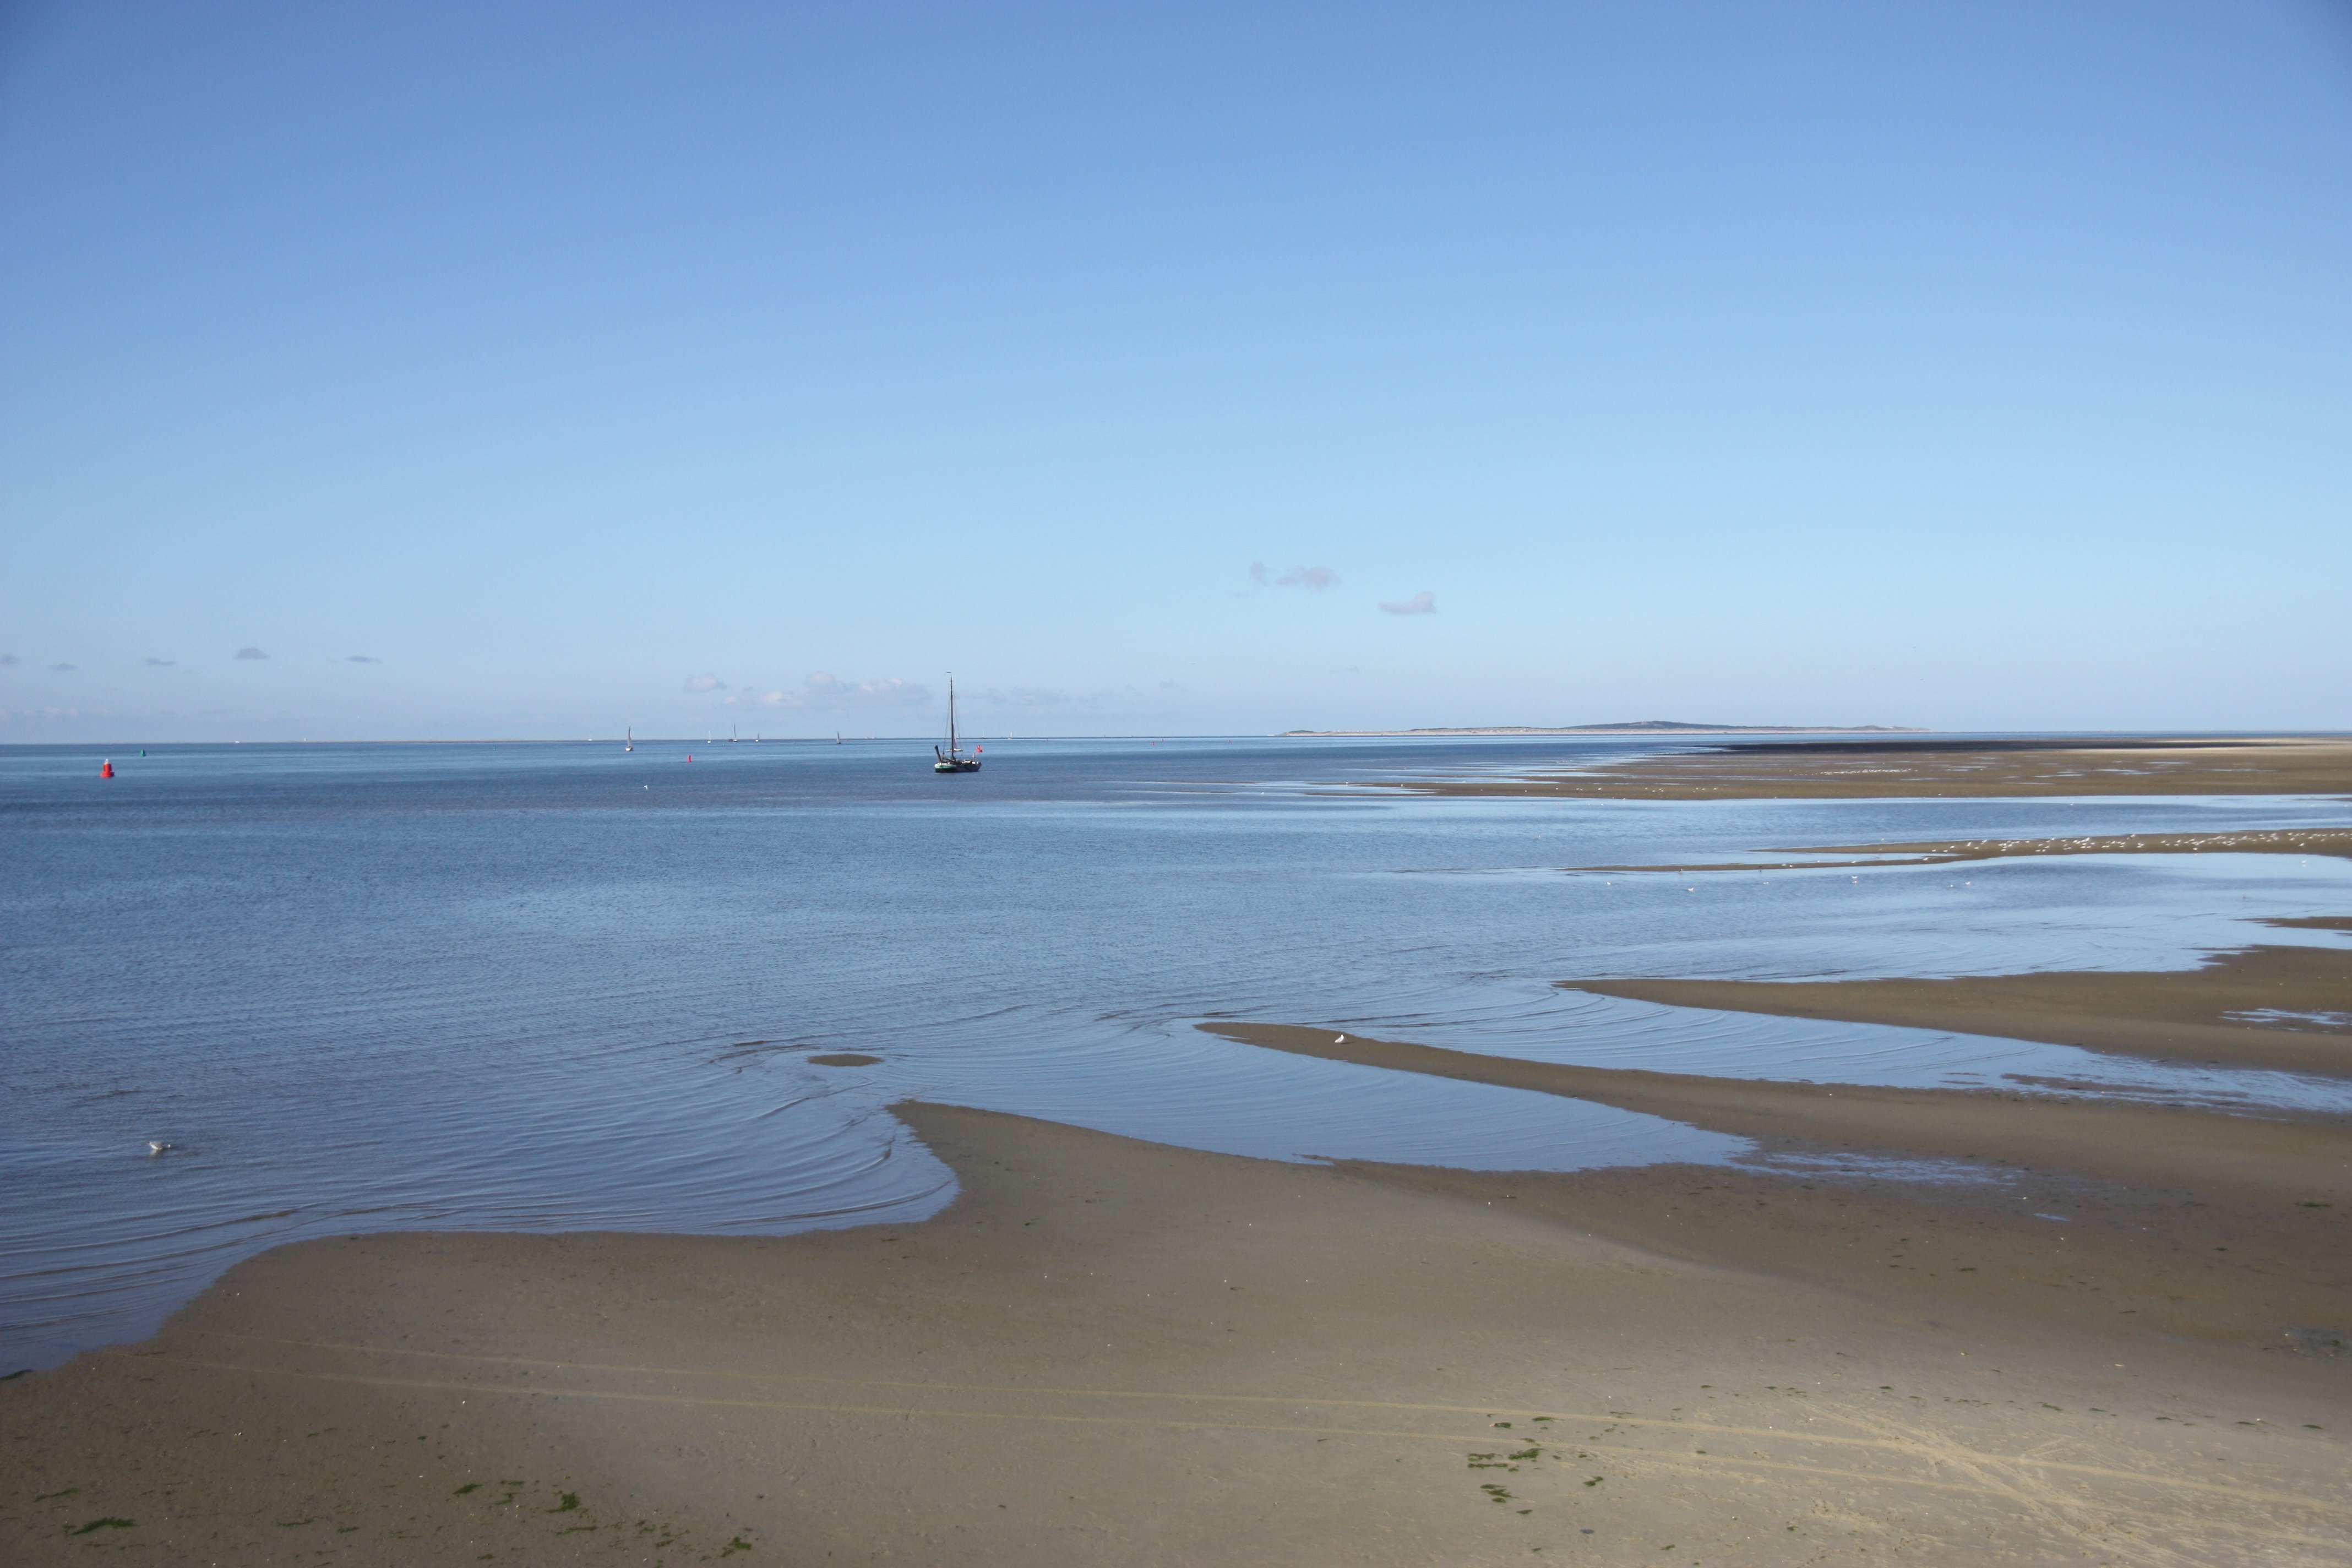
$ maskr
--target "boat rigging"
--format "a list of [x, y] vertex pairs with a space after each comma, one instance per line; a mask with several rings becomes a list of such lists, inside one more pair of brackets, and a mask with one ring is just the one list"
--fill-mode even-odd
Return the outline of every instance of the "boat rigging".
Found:
[[935, 744], [935, 773], [977, 773], [982, 765], [979, 755], [981, 749], [977, 744], [970, 756], [964, 755], [960, 747], [957, 728], [954, 682], [950, 672], [949, 679], [948, 742], [945, 750]]

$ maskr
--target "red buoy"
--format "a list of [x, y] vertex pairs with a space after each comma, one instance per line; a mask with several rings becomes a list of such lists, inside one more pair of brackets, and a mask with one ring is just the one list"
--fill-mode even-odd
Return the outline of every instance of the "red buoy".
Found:
[[104, 779], [110, 779], [115, 776], [110, 759], [103, 762], [100, 776]]

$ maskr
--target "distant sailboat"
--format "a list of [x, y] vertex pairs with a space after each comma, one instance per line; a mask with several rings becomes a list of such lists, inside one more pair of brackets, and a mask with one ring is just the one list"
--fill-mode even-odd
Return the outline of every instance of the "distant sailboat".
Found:
[[625, 731], [625, 752], [634, 752], [633, 732], [633, 727]]
[[974, 747], [975, 754], [971, 756], [963, 755], [959, 745], [953, 679], [950, 673], [949, 678], [950, 692], [948, 744], [944, 750], [935, 745], [935, 773], [974, 773], [980, 770], [982, 764]]

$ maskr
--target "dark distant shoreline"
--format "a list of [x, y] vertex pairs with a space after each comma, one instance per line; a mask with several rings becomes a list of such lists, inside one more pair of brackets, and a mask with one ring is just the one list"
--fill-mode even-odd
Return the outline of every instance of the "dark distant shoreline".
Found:
[[1423, 727], [1398, 730], [1294, 730], [1282, 732], [1280, 738], [1524, 735], [1788, 734], [1921, 734], [1933, 732], [1922, 727], [1878, 725], [1843, 726], [1809, 725], [1738, 725], [1647, 721], [1621, 723], [1553, 727], [1533, 726]]

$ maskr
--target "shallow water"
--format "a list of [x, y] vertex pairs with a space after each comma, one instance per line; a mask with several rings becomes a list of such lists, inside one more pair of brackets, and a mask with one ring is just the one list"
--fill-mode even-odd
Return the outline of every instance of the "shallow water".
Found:
[[[1670, 1010], [1554, 990], [1557, 978], [1653, 973], [1766, 978], [2189, 965], [2206, 949], [2258, 941], [2340, 944], [2339, 934], [2250, 926], [2251, 918], [2352, 912], [2352, 865], [2263, 856], [2095, 857], [1949, 867], [1592, 877], [1562, 866], [1728, 858], [1766, 846], [2337, 823], [2340, 806], [2296, 800], [1637, 803], [1429, 799], [1359, 787], [1382, 778], [1656, 748], [1654, 743], [1554, 741], [990, 742], [983, 773], [935, 778], [922, 743], [157, 747], [101, 784], [87, 748], [0, 750], [0, 1362], [24, 1366], [145, 1331], [233, 1259], [287, 1238], [394, 1226], [769, 1231], [920, 1215], [948, 1199], [953, 1180], [882, 1108], [910, 1096], [1032, 1114], [1143, 1137], [1269, 1158], [1359, 1157], [1513, 1169], [1741, 1157], [1740, 1142], [1582, 1102], [1254, 1051], [1192, 1029], [1205, 1016], [1313, 1022], [1473, 1049], [1685, 1071], [1903, 1083], [2039, 1079], [2239, 1105], [2345, 1105], [2343, 1087], [2272, 1074], [2197, 1071], [1979, 1037]], [[814, 1067], [811, 1051], [870, 1052], [872, 1067]]]

